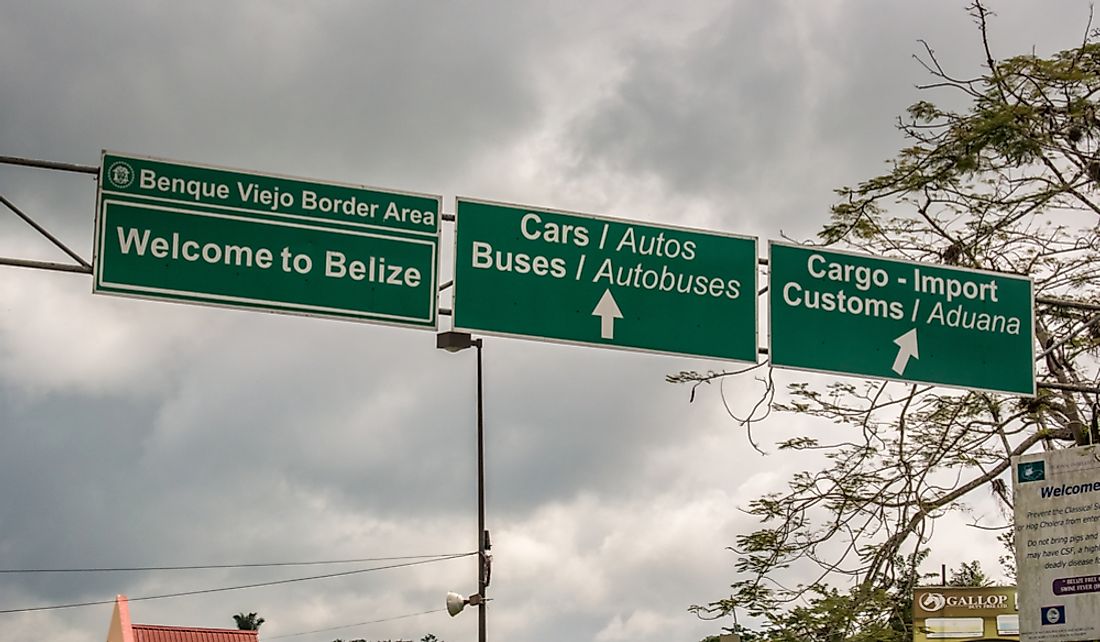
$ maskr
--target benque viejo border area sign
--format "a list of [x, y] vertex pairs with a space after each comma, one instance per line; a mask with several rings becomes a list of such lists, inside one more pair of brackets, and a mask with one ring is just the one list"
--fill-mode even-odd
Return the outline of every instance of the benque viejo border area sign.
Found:
[[440, 197], [378, 190], [360, 186], [313, 181], [104, 152], [100, 171], [95, 235], [94, 292], [349, 319], [427, 328], [436, 328], [437, 272]]

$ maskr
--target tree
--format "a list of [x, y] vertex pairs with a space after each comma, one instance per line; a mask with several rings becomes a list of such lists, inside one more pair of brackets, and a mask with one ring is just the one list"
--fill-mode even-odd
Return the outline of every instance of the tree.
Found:
[[261, 625], [265, 622], [264, 618], [258, 616], [257, 612], [253, 612], [246, 614], [241, 612], [232, 616], [237, 626], [238, 630], [253, 630], [258, 631]]
[[1015, 584], [1016, 580], [1015, 535], [1013, 530], [1006, 530], [997, 536], [997, 539], [1001, 544], [1005, 551], [998, 559], [1008, 583]]
[[[433, 634], [429, 633], [421, 638], [420, 642], [444, 642]], [[411, 640], [386, 640], [384, 641], [380, 640], [377, 642], [411, 642]], [[363, 638], [359, 638], [357, 639], [350, 640], [347, 642], [369, 642]], [[344, 642], [344, 639], [336, 639], [332, 642]]]
[[[727, 627], [723, 629], [723, 634], [728, 633], [733, 633], [738, 635], [741, 642], [767, 642], [758, 633], [751, 631], [735, 623], [732, 627]], [[699, 642], [722, 642], [722, 634], [717, 635], [708, 635]]]
[[[988, 9], [979, 1], [969, 6], [985, 53], [981, 75], [965, 79], [948, 73], [927, 43], [917, 59], [932, 78], [921, 90], [942, 92], [955, 109], [921, 99], [897, 123], [908, 142], [886, 173], [840, 191], [818, 241], [876, 255], [1031, 275], [1038, 305], [1035, 311], [1036, 374], [1043, 387], [1035, 398], [943, 390], [932, 386], [882, 382], [797, 383], [788, 387], [786, 398], [759, 407], [829, 419], [847, 433], [833, 444], [806, 435], [777, 444], [778, 450], [820, 450], [829, 461], [826, 467], [793, 475], [785, 491], [756, 498], [747, 509], [761, 521], [760, 529], [736, 539], [738, 579], [730, 597], [691, 608], [702, 617], [719, 617], [739, 610], [763, 619], [778, 640], [860, 640], [891, 628], [899, 614], [882, 607], [881, 599], [914, 577], [935, 520], [951, 511], [966, 511], [966, 500], [988, 492], [1003, 507], [1000, 521], [974, 524], [985, 532], [1011, 529], [1011, 504], [1006, 479], [1012, 457], [1038, 447], [1050, 449], [1099, 442], [1096, 356], [1100, 347], [1100, 133], [1100, 43], [1090, 24], [1080, 45], [1047, 58], [1028, 54], [997, 60], [991, 52]], [[816, 579], [793, 587], [774, 581], [785, 569], [809, 567]], [[681, 372], [668, 380], [698, 386], [737, 374]], [[760, 418], [755, 411], [741, 423], [749, 427]]]
[[985, 587], [993, 585], [993, 580], [986, 575], [982, 569], [979, 561], [975, 560], [969, 562], [963, 562], [957, 570], [953, 570], [950, 578], [947, 583], [947, 586], [954, 587]]

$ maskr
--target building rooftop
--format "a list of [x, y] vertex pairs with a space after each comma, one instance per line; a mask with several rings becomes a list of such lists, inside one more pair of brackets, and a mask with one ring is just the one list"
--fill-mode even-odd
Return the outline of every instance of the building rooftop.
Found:
[[223, 629], [137, 624], [133, 624], [134, 642], [257, 642], [257, 631], [246, 631], [230, 629]]
[[258, 642], [258, 632], [233, 629], [210, 628], [141, 624], [132, 624], [130, 617], [128, 601], [124, 595], [118, 595], [108, 630], [107, 642]]

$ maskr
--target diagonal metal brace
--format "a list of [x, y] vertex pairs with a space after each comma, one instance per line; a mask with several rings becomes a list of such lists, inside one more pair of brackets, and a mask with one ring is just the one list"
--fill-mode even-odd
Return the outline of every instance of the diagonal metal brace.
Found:
[[63, 243], [21, 210], [0, 193], [0, 202], [13, 212], [43, 236], [73, 259], [82, 267], [90, 271], [92, 266], [79, 255], [73, 251]]

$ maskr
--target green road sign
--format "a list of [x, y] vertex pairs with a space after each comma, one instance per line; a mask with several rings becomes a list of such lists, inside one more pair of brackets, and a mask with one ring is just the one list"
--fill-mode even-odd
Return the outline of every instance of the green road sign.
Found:
[[455, 329], [607, 347], [755, 362], [757, 350], [756, 239], [470, 199], [457, 199], [454, 310]]
[[101, 166], [97, 204], [93, 291], [99, 293], [350, 319], [428, 328], [436, 327], [437, 262], [440, 197], [383, 191], [352, 185], [319, 182], [104, 152]]
[[1030, 395], [1035, 393], [1033, 346], [1033, 291], [1030, 279], [1015, 275], [910, 262], [772, 242], [769, 247], [770, 357], [775, 366]]

